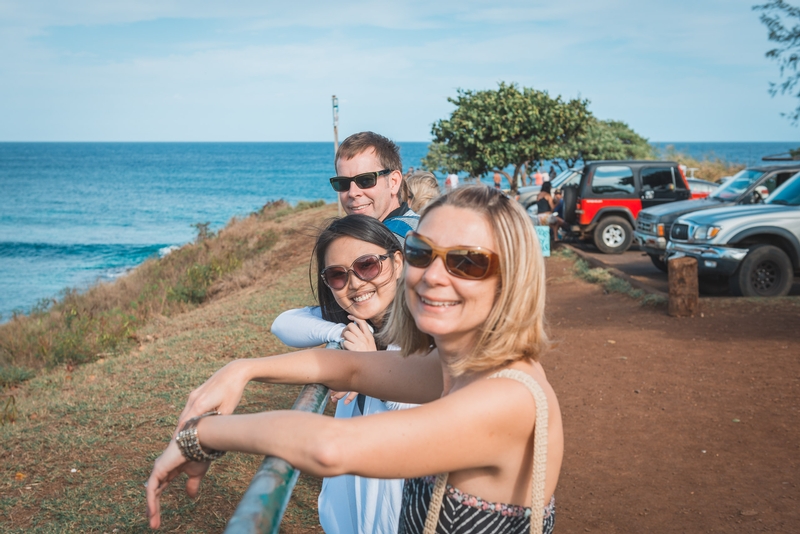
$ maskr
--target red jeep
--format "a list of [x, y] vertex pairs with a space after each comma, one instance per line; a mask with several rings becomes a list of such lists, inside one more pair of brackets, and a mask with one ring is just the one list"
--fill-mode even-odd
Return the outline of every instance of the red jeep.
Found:
[[628, 249], [632, 241], [636, 218], [641, 209], [673, 201], [688, 199], [692, 196], [685, 177], [677, 162], [663, 161], [595, 161], [585, 164], [578, 185], [563, 188], [564, 218], [570, 225], [571, 232], [584, 239], [591, 237], [599, 251], [609, 254], [619, 254]]

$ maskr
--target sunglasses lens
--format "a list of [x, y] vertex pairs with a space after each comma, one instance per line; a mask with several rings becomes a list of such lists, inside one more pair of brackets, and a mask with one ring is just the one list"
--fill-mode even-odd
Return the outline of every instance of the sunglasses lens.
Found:
[[492, 268], [492, 254], [480, 250], [458, 249], [445, 249], [434, 251], [433, 247], [413, 233], [409, 233], [405, 242], [405, 258], [408, 265], [417, 268], [426, 268], [431, 264], [435, 256], [444, 254], [445, 269], [454, 276], [466, 279], [481, 279], [487, 276]]
[[348, 276], [348, 271], [341, 267], [331, 267], [326, 269], [321, 273], [326, 284], [331, 288], [337, 290], [342, 289], [347, 284]]
[[361, 189], [366, 189], [374, 187], [377, 183], [377, 178], [375, 173], [369, 173], [365, 174], [359, 175], [353, 178], [357, 185]]
[[375, 256], [367, 256], [369, 257], [359, 258], [354, 262], [352, 267], [355, 274], [363, 281], [369, 281], [377, 277], [381, 271], [381, 261], [379, 257]]
[[405, 259], [408, 264], [417, 268], [424, 268], [431, 264], [432, 258], [432, 249], [426, 244], [412, 235], [406, 236], [405, 247]]
[[335, 177], [330, 179], [330, 182], [334, 190], [338, 192], [343, 192], [349, 190], [351, 179], [344, 177]]
[[463, 250], [461, 251], [449, 251], [446, 255], [446, 266], [449, 272], [457, 276], [469, 279], [479, 279], [484, 277], [490, 269], [491, 263], [490, 256], [482, 252]]

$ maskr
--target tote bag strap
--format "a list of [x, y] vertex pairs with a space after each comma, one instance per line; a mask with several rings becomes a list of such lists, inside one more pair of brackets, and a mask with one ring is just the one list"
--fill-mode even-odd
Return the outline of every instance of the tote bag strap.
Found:
[[[532, 495], [530, 525], [530, 534], [541, 534], [543, 526], [545, 481], [548, 437], [548, 405], [546, 396], [540, 385], [529, 375], [519, 370], [507, 369], [493, 374], [487, 378], [507, 378], [515, 380], [526, 386], [534, 398], [536, 405], [536, 415], [533, 454]], [[423, 534], [435, 534], [448, 477], [448, 473], [444, 473], [437, 476], [429, 506], [425, 524]]]

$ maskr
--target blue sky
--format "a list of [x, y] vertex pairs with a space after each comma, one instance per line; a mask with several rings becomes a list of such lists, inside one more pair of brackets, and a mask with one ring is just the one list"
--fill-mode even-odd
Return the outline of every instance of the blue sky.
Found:
[[338, 95], [340, 106], [340, 137], [369, 128], [399, 141], [427, 141], [432, 123], [453, 111], [447, 100], [459, 89], [490, 89], [503, 81], [547, 91], [552, 95], [587, 98], [596, 117], [624, 121], [652, 141], [794, 141], [799, 133], [780, 113], [794, 109], [795, 99], [768, 96], [768, 82], [778, 80], [778, 66], [763, 56], [770, 47], [766, 30], [751, 7], [754, 1], [723, 0], [644, 2], [640, 0], [484, 1], [460, 0], [369, 2], [275, 2], [271, 0], [230, 2], [199, 0], [74, 0], [67, 2], [32, 0], [0, 0], [0, 141], [328, 141], [332, 139], [331, 95]]

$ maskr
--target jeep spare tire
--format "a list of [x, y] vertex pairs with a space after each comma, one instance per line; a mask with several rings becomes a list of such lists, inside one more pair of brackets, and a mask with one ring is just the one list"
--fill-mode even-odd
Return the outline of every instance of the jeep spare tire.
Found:
[[625, 219], [618, 216], [609, 216], [602, 219], [595, 228], [593, 236], [595, 245], [601, 252], [608, 254], [620, 254], [626, 251], [629, 247], [632, 241], [632, 225]]
[[785, 252], [779, 248], [771, 245], [762, 244], [752, 247], [729, 280], [732, 293], [737, 296], [747, 296], [772, 297], [785, 296], [790, 292], [793, 282], [793, 269], [791, 261]]
[[563, 195], [562, 199], [564, 208], [563, 212], [564, 216], [564, 220], [568, 223], [574, 223], [576, 214], [577, 202], [577, 186], [573, 185], [566, 186], [562, 189]]

